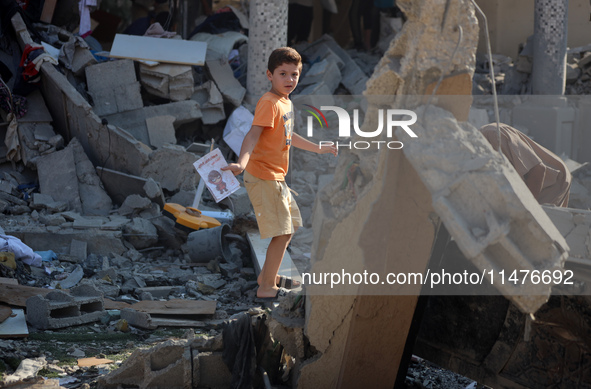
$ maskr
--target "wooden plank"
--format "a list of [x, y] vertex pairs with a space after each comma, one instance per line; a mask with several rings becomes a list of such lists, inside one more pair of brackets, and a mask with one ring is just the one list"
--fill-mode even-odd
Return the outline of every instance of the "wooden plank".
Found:
[[[272, 238], [261, 240], [259, 231], [251, 231], [247, 233], [248, 241], [251, 247], [252, 257], [257, 259], [254, 262], [257, 277], [260, 272], [264, 264], [265, 259], [268, 246]], [[286, 251], [280, 266], [278, 273], [278, 275], [283, 276], [290, 277], [295, 280], [302, 282], [301, 276], [297, 268], [293, 262], [289, 253]], [[295, 291], [301, 290], [301, 287], [293, 289]]]
[[18, 282], [18, 280], [14, 278], [0, 277], [0, 284], [4, 284], [19, 285]]
[[48, 293], [52, 291], [52, 289], [47, 289], [20, 285], [0, 284], [0, 301], [13, 306], [26, 307], [26, 300], [31, 297], [38, 295], [44, 296]]
[[84, 367], [88, 367], [95, 366], [103, 364], [109, 364], [114, 362], [113, 360], [102, 358], [90, 357], [92, 358], [82, 358], [77, 361], [78, 366]]
[[216, 309], [217, 301], [188, 300], [175, 299], [167, 301], [141, 301], [128, 307], [129, 308], [152, 314], [175, 315], [213, 315]]
[[192, 65], [196, 65], [200, 66], [204, 65], [207, 48], [207, 44], [203, 42], [187, 41], [186, 40], [157, 38], [120, 34], [116, 34], [110, 53], [110, 57], [117, 58], [128, 58], [136, 60], [144, 60], [178, 64]]
[[40, 18], [40, 22], [41, 21], [45, 23], [51, 24], [57, 1], [58, 0], [45, 0]]
[[[3, 283], [1, 278], [0, 280], [0, 302], [2, 302], [13, 306], [26, 307], [26, 300], [31, 297], [38, 295], [44, 296], [55, 289], [50, 289], [26, 286], [22, 285], [14, 285]], [[125, 303], [104, 299], [104, 309], [121, 309], [130, 307], [130, 305]]]
[[0, 324], [0, 338], [23, 337], [27, 337], [29, 333], [24, 314], [24, 310], [20, 309], [14, 309], [13, 312], [14, 317], [10, 317]]

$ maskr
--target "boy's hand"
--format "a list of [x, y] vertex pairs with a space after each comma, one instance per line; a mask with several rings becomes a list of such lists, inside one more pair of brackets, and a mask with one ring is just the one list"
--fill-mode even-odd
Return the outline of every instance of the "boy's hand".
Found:
[[231, 163], [226, 166], [221, 168], [221, 170], [226, 171], [224, 170], [229, 170], [236, 176], [240, 174], [245, 170], [240, 164], [236, 163]]
[[330, 153], [337, 157], [338, 153], [338, 149], [337, 146], [333, 143], [332, 145], [324, 145], [320, 146], [320, 154], [323, 154]]

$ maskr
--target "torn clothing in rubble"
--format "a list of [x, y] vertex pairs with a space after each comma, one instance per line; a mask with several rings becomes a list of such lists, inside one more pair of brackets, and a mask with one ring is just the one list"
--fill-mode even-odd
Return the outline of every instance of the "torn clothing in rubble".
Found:
[[[511, 126], [500, 123], [501, 150], [524, 181], [536, 199], [541, 204], [552, 204], [563, 207], [568, 207], [569, 193], [572, 177], [565, 163], [555, 154], [538, 144], [521, 132]], [[495, 150], [498, 150], [498, 138], [497, 125], [494, 123], [483, 126], [480, 130]]]
[[244, 389], [251, 388], [256, 366], [256, 354], [255, 339], [251, 322], [251, 316], [244, 311], [237, 319], [224, 323], [223, 336], [223, 340], [224, 348], [222, 358], [224, 362], [232, 373], [232, 378], [231, 389]]

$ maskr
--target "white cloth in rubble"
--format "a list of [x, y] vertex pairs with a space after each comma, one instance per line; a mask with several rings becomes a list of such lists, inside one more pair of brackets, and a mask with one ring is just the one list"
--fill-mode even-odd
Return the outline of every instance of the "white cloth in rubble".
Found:
[[13, 252], [15, 256], [15, 259], [20, 260], [26, 264], [37, 267], [42, 267], [42, 257], [38, 254], [34, 252], [31, 248], [26, 245], [19, 239], [13, 236], [6, 235], [4, 234], [0, 234], [0, 251], [4, 251]]
[[79, 3], [80, 22], [79, 31], [79, 36], [83, 36], [91, 30], [90, 7], [97, 7], [97, 0], [80, 0]]

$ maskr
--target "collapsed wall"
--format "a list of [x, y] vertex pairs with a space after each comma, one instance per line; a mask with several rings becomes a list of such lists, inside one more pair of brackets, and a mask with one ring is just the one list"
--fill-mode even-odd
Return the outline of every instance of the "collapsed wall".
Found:
[[[458, 122], [467, 120], [471, 102], [471, 93], [479, 26], [471, 1], [397, 1], [408, 20], [376, 68], [365, 89], [368, 105], [362, 130], [368, 132], [378, 127], [379, 110], [391, 108], [413, 109], [418, 118], [415, 139], [399, 127], [395, 134], [404, 145], [404, 154], [386, 148], [369, 155], [366, 150], [354, 150], [340, 157], [334, 181], [321, 192], [317, 201], [314, 223], [316, 240], [311, 273], [347, 271], [374, 271], [384, 275], [390, 272], [425, 272], [429, 259], [439, 217], [466, 257], [481, 271], [506, 269], [553, 270], [562, 268], [568, 249], [567, 244], [509, 163], [493, 150], [473, 126]], [[298, 384], [302, 389], [323, 381], [323, 387], [356, 387], [370, 383], [377, 387], [392, 387], [402, 355], [420, 289], [389, 285], [383, 289], [362, 285], [357, 288], [355, 297], [326, 296], [318, 287], [307, 287], [311, 296], [307, 309], [306, 333], [319, 355], [302, 367]], [[525, 312], [535, 312], [548, 298], [551, 286], [529, 284], [518, 288], [498, 283], [494, 286]], [[456, 95], [452, 100], [429, 95]], [[346, 192], [340, 183], [353, 181]]]
[[[346, 267], [348, 271], [374, 271], [384, 275], [389, 271], [423, 272], [429, 259], [437, 222], [431, 204], [431, 195], [406, 157], [398, 150], [383, 149], [373, 153], [360, 149], [340, 154], [334, 181], [321, 191], [317, 200], [313, 225], [316, 238], [311, 273], [337, 271]], [[403, 291], [394, 285], [384, 297], [369, 288], [360, 287], [355, 296], [329, 296], [308, 286], [310, 297], [306, 306], [306, 334], [318, 355], [302, 367], [298, 387], [393, 387], [415, 307], [419, 290]], [[368, 82], [364, 93], [369, 102], [362, 131], [370, 131], [378, 126], [376, 113], [381, 108], [401, 107], [408, 102], [405, 96], [421, 96], [441, 75], [466, 74], [469, 82], [474, 69], [476, 45], [478, 34], [476, 18], [470, 1], [450, 1], [447, 6], [441, 1], [427, 0], [411, 2], [407, 0], [396, 2], [408, 17], [402, 31], [392, 43]], [[457, 45], [459, 27], [463, 30], [463, 45]], [[341, 183], [347, 178], [351, 184], [347, 189], [342, 189]]]

